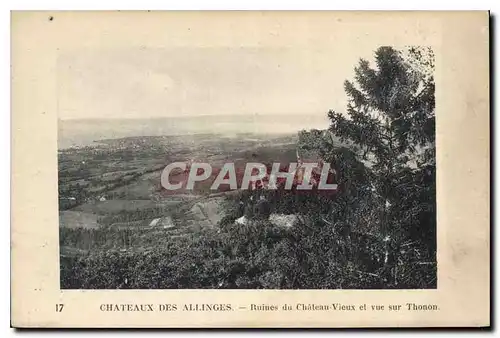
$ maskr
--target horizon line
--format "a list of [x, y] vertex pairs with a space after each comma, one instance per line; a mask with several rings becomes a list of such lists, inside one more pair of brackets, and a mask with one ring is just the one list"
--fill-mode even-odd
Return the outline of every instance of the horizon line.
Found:
[[188, 115], [184, 116], [180, 115], [174, 116], [163, 116], [141, 117], [85, 117], [69, 118], [65, 118], [57, 117], [57, 119], [62, 121], [81, 120], [135, 120], [154, 119], [173, 118], [177, 119], [182, 118], [209, 117], [225, 116], [244, 117], [257, 116], [255, 115], [264, 116], [318, 116], [316, 117], [323, 116], [328, 118], [328, 111], [322, 113], [307, 113], [309, 114], [301, 113], [277, 113], [267, 114], [263, 113], [247, 114], [210, 114]]

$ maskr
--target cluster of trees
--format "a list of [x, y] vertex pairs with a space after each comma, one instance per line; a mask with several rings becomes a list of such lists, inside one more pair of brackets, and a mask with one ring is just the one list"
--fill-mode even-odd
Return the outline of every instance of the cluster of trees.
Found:
[[246, 226], [234, 224], [234, 217], [241, 214], [241, 202], [250, 197], [240, 196], [228, 201], [229, 214], [218, 227], [175, 239], [165, 238], [165, 244], [146, 252], [127, 253], [95, 251], [85, 256], [66, 257], [61, 262], [61, 282], [63, 288], [330, 288], [356, 289], [377, 288], [436, 288], [436, 245], [435, 144], [434, 56], [430, 48], [411, 48], [401, 51], [382, 46], [375, 53], [375, 65], [361, 59], [355, 70], [355, 82], [345, 81], [345, 90], [349, 100], [346, 113], [328, 111], [331, 124], [328, 130], [302, 131], [299, 136], [299, 147], [316, 152], [336, 170], [339, 189], [336, 195], [313, 195], [299, 196], [292, 191], [266, 197], [275, 211], [296, 214], [301, 222], [292, 228], [278, 228], [265, 217], [254, 217]]
[[140, 229], [135, 230], [121, 229], [113, 227], [106, 227], [97, 229], [89, 228], [71, 228], [61, 227], [59, 231], [60, 248], [69, 247], [87, 250], [102, 250], [116, 248], [125, 248], [131, 245], [135, 245], [146, 244], [141, 241]]
[[152, 207], [150, 208], [138, 208], [134, 210], [121, 210], [116, 213], [99, 217], [98, 219], [98, 223], [103, 226], [107, 226], [111, 225], [115, 223], [123, 223], [136, 221], [141, 220], [150, 220], [164, 216], [169, 209], [165, 207]]
[[137, 248], [160, 247], [165, 244], [167, 238], [173, 235], [175, 236], [183, 232], [176, 228], [165, 229], [161, 228], [152, 228], [142, 223], [138, 221], [136, 225], [93, 228], [70, 228], [62, 227], [59, 231], [60, 248], [74, 248], [98, 252], [104, 250], [117, 249], [115, 250]]
[[383, 273], [383, 257], [373, 257], [373, 252], [377, 252], [377, 242], [370, 237], [353, 237], [352, 246], [347, 246], [327, 224], [311, 223], [289, 229], [279, 228], [265, 221], [255, 221], [245, 226], [229, 225], [222, 229], [207, 229], [199, 233], [173, 239], [165, 236], [162, 242], [143, 250], [129, 251], [94, 249], [85, 254], [61, 256], [61, 287], [73, 289], [107, 289], [190, 288], [297, 289], [339, 289], [396, 288], [420, 288], [433, 287], [432, 275], [436, 273], [434, 265], [417, 265], [420, 258], [416, 256], [406, 256], [404, 266], [407, 270], [398, 272], [398, 281], [388, 279], [388, 275]]

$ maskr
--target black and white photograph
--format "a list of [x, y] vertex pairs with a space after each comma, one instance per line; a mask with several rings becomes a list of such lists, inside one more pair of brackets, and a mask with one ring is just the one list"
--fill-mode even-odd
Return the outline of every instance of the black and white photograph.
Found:
[[57, 96], [60, 289], [433, 289], [437, 288], [435, 94], [435, 53], [431, 45], [361, 46], [331, 42], [322, 48], [308, 49], [296, 47], [198, 47], [81, 49], [59, 53], [56, 66]]
[[14, 11], [11, 16], [12, 156], [11, 173], [11, 326], [19, 328], [347, 328], [487, 327], [491, 326], [491, 256], [490, 31], [491, 19], [489, 11], [154, 11]]

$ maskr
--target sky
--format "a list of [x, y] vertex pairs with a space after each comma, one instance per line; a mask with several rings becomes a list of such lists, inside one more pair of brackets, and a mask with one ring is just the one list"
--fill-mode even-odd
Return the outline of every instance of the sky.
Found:
[[347, 100], [343, 87], [344, 80], [353, 78], [353, 69], [361, 57], [372, 59], [373, 48], [363, 50], [355, 45], [343, 45], [340, 49], [330, 46], [310, 48], [298, 47], [198, 47], [101, 49], [76, 50], [59, 55], [57, 66], [58, 112], [59, 119], [104, 118], [135, 118], [214, 115], [284, 114], [282, 115], [325, 114], [331, 109], [344, 112]]

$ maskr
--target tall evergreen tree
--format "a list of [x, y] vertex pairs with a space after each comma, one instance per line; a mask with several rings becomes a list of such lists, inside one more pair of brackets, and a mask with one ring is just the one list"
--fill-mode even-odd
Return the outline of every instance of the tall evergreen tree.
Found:
[[[364, 163], [370, 178], [370, 187], [380, 206], [378, 216], [379, 230], [385, 237], [392, 236], [396, 242], [409, 237], [423, 240], [431, 251], [435, 250], [435, 114], [434, 54], [430, 48], [412, 47], [400, 52], [391, 47], [381, 47], [375, 53], [375, 65], [373, 66], [366, 60], [361, 59], [355, 70], [355, 82], [345, 81], [344, 88], [349, 99], [346, 114], [333, 111], [329, 111], [328, 115], [331, 121], [330, 131], [343, 143], [351, 144], [357, 158]], [[355, 177], [346, 177], [345, 180], [352, 181]]]

